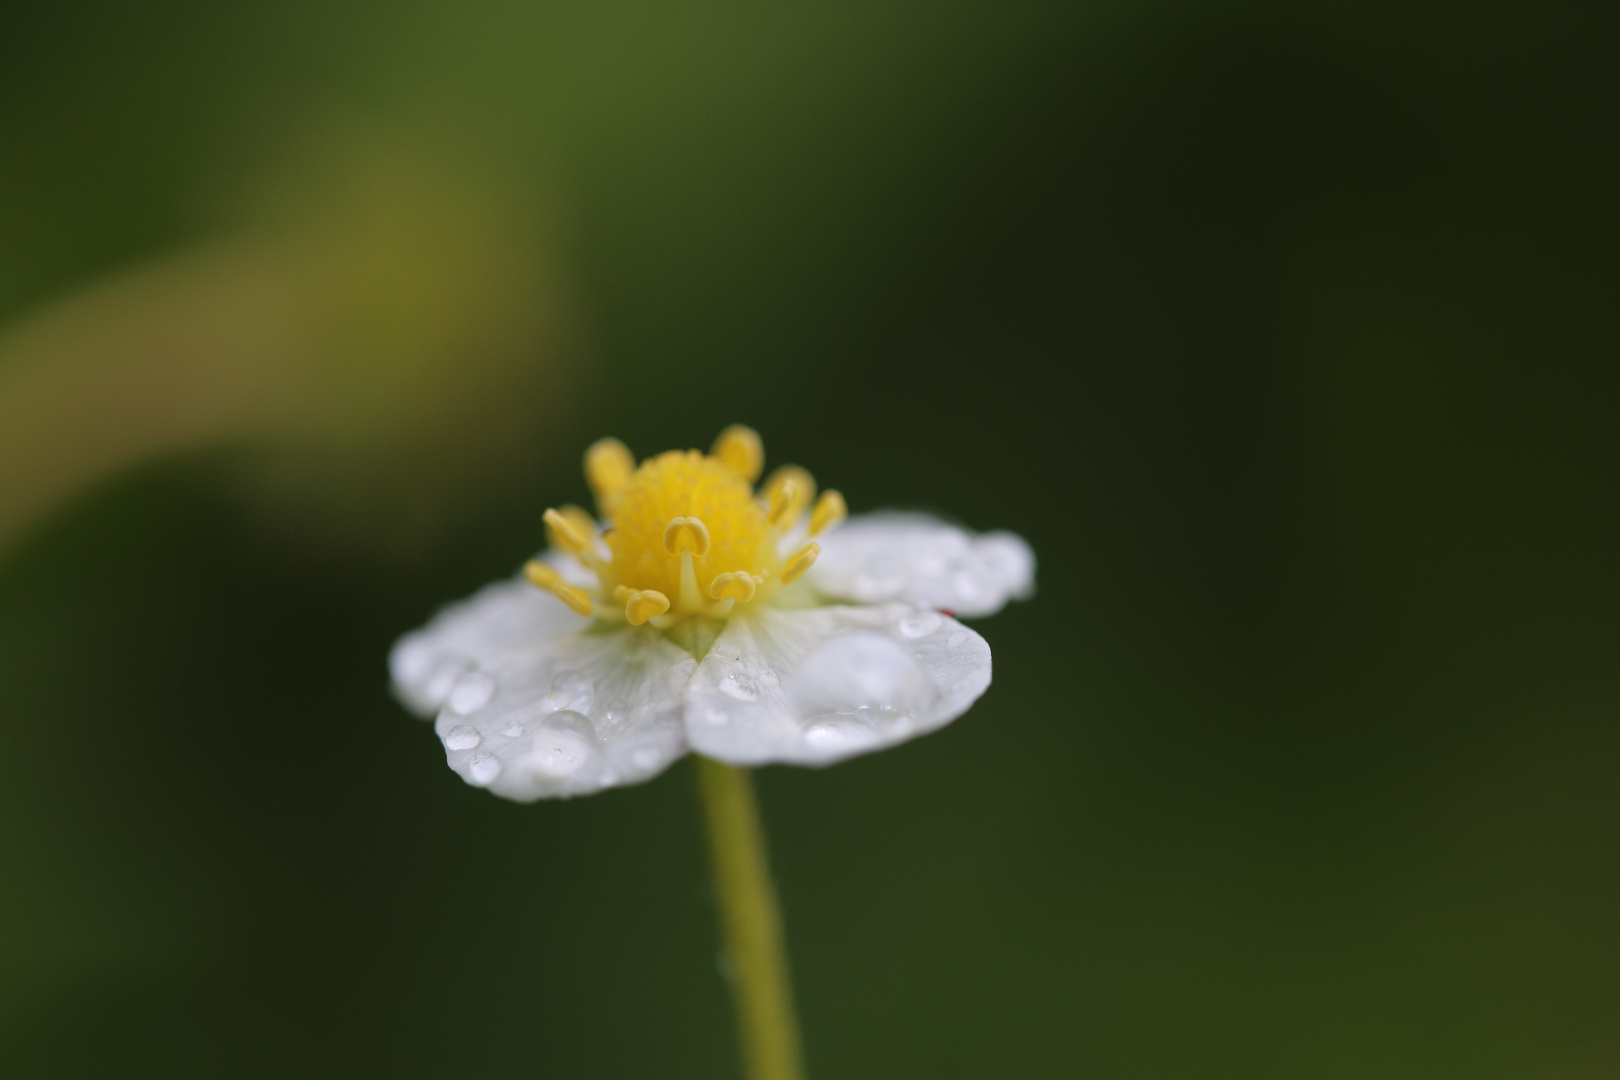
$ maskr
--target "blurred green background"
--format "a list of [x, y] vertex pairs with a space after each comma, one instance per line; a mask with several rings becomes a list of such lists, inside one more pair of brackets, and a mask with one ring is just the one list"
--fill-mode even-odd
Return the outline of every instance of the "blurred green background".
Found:
[[1598, 5], [960, 4], [154, 3], [11, 3], [0, 18], [0, 711], [0, 1072], [7, 1076], [727, 1077], [737, 1065], [688, 766], [645, 786], [569, 803], [511, 806], [460, 783], [430, 732], [389, 698], [383, 657], [394, 638], [540, 548], [545, 507], [585, 499], [578, 454], [605, 433], [642, 452], [701, 445], [738, 420], [863, 509], [917, 505], [1026, 535], [1040, 556], [1038, 597], [979, 625], [996, 652], [996, 683], [972, 713], [935, 737], [820, 772], [771, 767], [760, 775], [812, 1071], [817, 1078], [1066, 1076], [1592, 1078], [1620, 1075], [1620, 593], [1615, 410], [1620, 397], [1617, 9]]

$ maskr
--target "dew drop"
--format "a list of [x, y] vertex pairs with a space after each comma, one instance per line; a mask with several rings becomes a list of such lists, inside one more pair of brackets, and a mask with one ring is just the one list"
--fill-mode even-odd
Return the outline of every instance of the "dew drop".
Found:
[[743, 702], [755, 702], [759, 700], [762, 691], [757, 680], [749, 674], [741, 672], [729, 672], [719, 680], [719, 688], [729, 696]]
[[479, 785], [487, 785], [492, 782], [501, 774], [501, 763], [494, 755], [486, 752], [480, 752], [473, 757], [469, 765], [469, 772], [473, 781]]
[[705, 719], [712, 726], [724, 726], [730, 722], [730, 714], [723, 708], [715, 706], [709, 706], [705, 712]]
[[765, 686], [774, 688], [780, 685], [780, 676], [774, 669], [766, 668], [759, 673], [759, 680]]
[[823, 714], [851, 714], [859, 710], [883, 709], [912, 714], [928, 706], [936, 694], [924, 671], [906, 649], [887, 636], [867, 631], [854, 631], [827, 639], [808, 654], [793, 677], [791, 696], [801, 715], [821, 719]]
[[505, 736], [511, 738], [519, 738], [525, 734], [526, 729], [521, 721], [515, 719], [510, 721], [500, 729], [500, 733]]
[[535, 735], [530, 763], [537, 773], [553, 779], [562, 779], [578, 773], [595, 754], [595, 733], [589, 718], [573, 710], [558, 710], [541, 723]]
[[455, 683], [450, 692], [448, 699], [449, 708], [454, 712], [465, 715], [475, 712], [486, 704], [494, 693], [496, 683], [493, 678], [485, 672], [475, 670], [464, 675]]
[[928, 636], [939, 629], [943, 621], [940, 615], [931, 611], [916, 611], [903, 616], [898, 623], [898, 629], [901, 635], [909, 639], [916, 639]]
[[842, 735], [837, 725], [829, 721], [822, 721], [811, 724], [805, 731], [806, 742], [819, 749], [828, 749], [842, 741]]
[[977, 601], [985, 594], [985, 586], [974, 573], [966, 570], [960, 570], [951, 575], [952, 586], [958, 598], [964, 602]]
[[444, 736], [444, 744], [447, 749], [456, 751], [472, 749], [480, 744], [482, 738], [476, 729], [468, 725], [455, 725]]
[[566, 710], [588, 715], [594, 702], [594, 685], [577, 671], [565, 670], [557, 674], [552, 681], [548, 698], [551, 709], [558, 711]]
[[451, 656], [441, 659], [434, 667], [423, 688], [424, 695], [435, 702], [443, 702], [447, 698], [456, 682], [472, 667], [471, 661], [463, 657]]
[[871, 747], [883, 741], [883, 732], [857, 715], [839, 713], [827, 715], [813, 719], [804, 732], [805, 742], [814, 749], [827, 752], [849, 751]]
[[874, 602], [888, 599], [900, 593], [907, 583], [909, 576], [905, 565], [890, 555], [877, 560], [856, 577], [852, 584], [855, 598], [864, 602]]
[[871, 749], [906, 738], [915, 732], [916, 725], [911, 716], [888, 707], [864, 707], [823, 714], [809, 718], [804, 731], [805, 743], [813, 749], [829, 752], [856, 752]]

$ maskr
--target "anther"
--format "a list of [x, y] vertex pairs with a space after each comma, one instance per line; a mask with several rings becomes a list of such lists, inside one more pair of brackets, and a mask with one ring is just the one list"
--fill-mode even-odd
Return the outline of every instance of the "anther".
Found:
[[621, 584], [616, 587], [613, 594], [615, 600], [621, 604], [626, 603], [635, 591], [626, 586]]
[[580, 589], [563, 582], [555, 569], [546, 564], [535, 560], [526, 564], [524, 570], [526, 579], [536, 587], [551, 592], [580, 615], [588, 616], [594, 612], [594, 605], [587, 593]]
[[732, 472], [751, 484], [759, 477], [763, 467], [764, 455], [760, 436], [751, 428], [738, 424], [726, 428], [717, 439], [710, 453]]
[[792, 478], [786, 478], [777, 486], [771, 498], [766, 515], [768, 524], [774, 528], [779, 528], [795, 507], [798, 493], [798, 486]]
[[559, 582], [550, 589], [555, 595], [577, 613], [583, 616], [590, 616], [594, 610], [594, 605], [590, 598], [582, 589]]
[[663, 593], [655, 590], [631, 591], [625, 601], [626, 617], [630, 624], [639, 626], [647, 622], [649, 618], [662, 614], [670, 609], [670, 601]]
[[581, 536], [587, 538], [587, 542], [597, 535], [597, 523], [588, 512], [579, 506], [571, 505], [565, 505], [559, 508], [559, 513], [575, 530]]
[[695, 556], [700, 557], [705, 555], [710, 551], [711, 541], [709, 530], [702, 520], [696, 517], [675, 517], [670, 520], [663, 534], [663, 547], [667, 554], [674, 555], [689, 551]]
[[629, 483], [635, 469], [634, 459], [628, 448], [618, 439], [605, 438], [593, 444], [586, 452], [584, 462], [587, 481], [597, 499], [599, 506], [604, 506]]
[[547, 527], [548, 535], [553, 545], [570, 551], [577, 555], [587, 551], [589, 547], [589, 541], [586, 535], [582, 534], [563, 514], [554, 509], [547, 509], [544, 515], [544, 520]]
[[813, 542], [808, 544], [792, 557], [782, 571], [780, 580], [785, 584], [789, 584], [796, 580], [806, 572], [816, 560], [821, 550], [819, 544]]
[[754, 598], [758, 583], [754, 576], [745, 571], [738, 571], [721, 574], [715, 577], [709, 589], [710, 597], [716, 600], [732, 599], [745, 604]]
[[559, 582], [560, 578], [556, 570], [544, 563], [534, 559], [526, 564], [524, 570], [526, 579], [534, 586], [548, 591]]
[[[806, 470], [794, 465], [786, 465], [774, 471], [764, 484], [761, 490], [768, 517], [774, 528], [792, 522], [815, 498], [816, 486], [814, 479]], [[779, 503], [786, 494], [786, 504], [776, 513]]]
[[809, 530], [810, 535], [816, 535], [847, 518], [847, 505], [840, 492], [830, 489], [823, 493], [817, 501], [811, 515]]

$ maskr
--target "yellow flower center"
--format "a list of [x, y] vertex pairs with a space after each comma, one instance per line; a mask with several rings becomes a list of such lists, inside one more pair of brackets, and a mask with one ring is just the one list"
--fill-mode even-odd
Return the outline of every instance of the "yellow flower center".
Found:
[[685, 557], [690, 553], [699, 594], [706, 595], [717, 575], [764, 570], [776, 562], [771, 532], [747, 482], [716, 459], [694, 451], [671, 451], [644, 462], [615, 499], [610, 517], [614, 527], [605, 535], [619, 583], [635, 590], [657, 590], [671, 597], [678, 596]]
[[[846, 516], [840, 493], [828, 490], [816, 501], [814, 479], [796, 465], [780, 468], [756, 491], [753, 485], [763, 469], [763, 449], [757, 433], [738, 424], [723, 432], [708, 456], [696, 450], [666, 452], [636, 465], [627, 448], [616, 440], [604, 439], [587, 450], [584, 467], [606, 527], [598, 537], [595, 519], [575, 506], [545, 512], [552, 545], [570, 552], [595, 573], [599, 587], [593, 591], [567, 584], [553, 567], [536, 561], [527, 567], [529, 581], [552, 592], [583, 616], [594, 613], [599, 602], [607, 606], [601, 617], [667, 629], [692, 616], [724, 620], [738, 605], [768, 600], [804, 573], [819, 554], [819, 544], [807, 541]], [[801, 541], [784, 550], [785, 538], [797, 534]]]

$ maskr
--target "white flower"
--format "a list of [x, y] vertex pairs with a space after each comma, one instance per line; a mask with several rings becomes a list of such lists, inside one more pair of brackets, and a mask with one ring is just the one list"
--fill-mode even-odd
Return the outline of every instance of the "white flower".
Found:
[[964, 713], [990, 684], [989, 645], [951, 615], [986, 615], [1032, 592], [1034, 558], [1027, 544], [1009, 532], [976, 535], [923, 514], [879, 513], [849, 520], [836, 490], [815, 497], [814, 480], [795, 465], [781, 468], [754, 491], [764, 458], [758, 435], [738, 425], [723, 433], [710, 454], [673, 451], [636, 464], [621, 442], [603, 439], [586, 454], [586, 473], [598, 501], [601, 523], [579, 508], [546, 511], [551, 549], [514, 579], [492, 584], [398, 641], [389, 658], [396, 693], [412, 710], [435, 719], [451, 767], [469, 783], [517, 801], [582, 794], [650, 779], [689, 750], [738, 766], [782, 762], [817, 766], [889, 746], [940, 727]]

